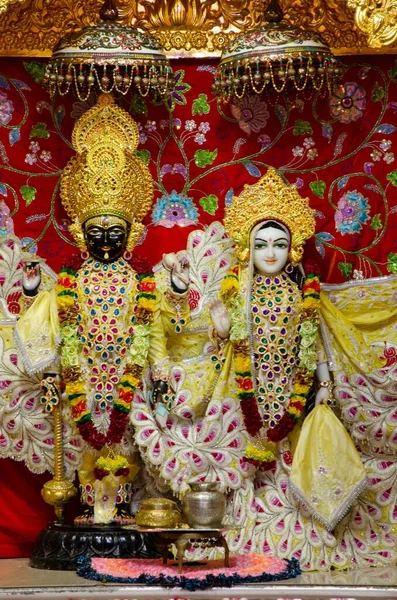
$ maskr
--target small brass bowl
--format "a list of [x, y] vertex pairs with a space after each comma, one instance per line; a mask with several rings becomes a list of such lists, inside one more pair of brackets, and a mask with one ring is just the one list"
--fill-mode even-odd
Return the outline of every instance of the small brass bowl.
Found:
[[165, 498], [150, 498], [142, 502], [135, 516], [136, 524], [141, 527], [156, 528], [175, 528], [181, 521], [181, 514], [179, 511], [176, 503]]

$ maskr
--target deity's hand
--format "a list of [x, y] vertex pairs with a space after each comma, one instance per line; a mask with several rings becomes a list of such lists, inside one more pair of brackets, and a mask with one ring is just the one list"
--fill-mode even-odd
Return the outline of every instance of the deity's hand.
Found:
[[41, 282], [41, 278], [40, 263], [36, 261], [24, 261], [23, 266], [23, 271], [22, 284], [25, 295], [29, 296], [33, 296], [37, 295], [39, 287]]
[[228, 337], [230, 330], [230, 317], [225, 306], [220, 299], [217, 298], [208, 304], [211, 318], [213, 322], [214, 327], [219, 336], [224, 339]]
[[317, 377], [319, 384], [319, 388], [315, 400], [315, 406], [316, 406], [322, 403], [326, 403], [329, 399], [333, 399], [332, 391], [333, 389], [333, 385], [328, 367], [327, 361], [317, 362], [317, 367], [316, 371]]
[[179, 293], [183, 293], [189, 288], [189, 262], [186, 256], [182, 255], [177, 255], [173, 253], [163, 255], [163, 264], [165, 268], [171, 272], [171, 283], [175, 292]]
[[167, 393], [168, 391], [168, 383], [162, 380], [155, 380], [153, 383], [153, 399], [154, 403], [157, 403], [162, 401], [163, 395]]
[[320, 388], [317, 392], [315, 399], [315, 406], [317, 406], [322, 403], [325, 404], [330, 397], [330, 391], [326, 388]]

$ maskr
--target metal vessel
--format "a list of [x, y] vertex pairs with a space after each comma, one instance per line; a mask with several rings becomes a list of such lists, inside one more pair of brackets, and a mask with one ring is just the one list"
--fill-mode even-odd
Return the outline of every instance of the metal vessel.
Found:
[[149, 498], [151, 499], [144, 500], [136, 514], [136, 524], [141, 527], [164, 528], [175, 528], [181, 522], [181, 515], [175, 502], [165, 498]]
[[189, 484], [191, 489], [183, 498], [182, 504], [185, 517], [190, 527], [200, 529], [209, 528], [221, 528], [226, 506], [226, 499], [223, 493], [218, 491], [216, 482], [197, 482]]

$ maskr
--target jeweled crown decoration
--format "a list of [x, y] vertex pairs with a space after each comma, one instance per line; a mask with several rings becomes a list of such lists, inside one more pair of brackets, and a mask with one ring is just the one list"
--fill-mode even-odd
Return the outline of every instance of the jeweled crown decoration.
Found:
[[138, 128], [135, 122], [127, 112], [115, 105], [113, 96], [103, 95], [99, 97], [98, 104], [88, 111], [76, 122], [72, 136], [72, 141], [77, 153], [67, 164], [62, 174], [60, 192], [65, 209], [73, 222], [70, 230], [79, 243], [82, 233], [81, 225], [89, 218], [101, 215], [112, 215], [122, 218], [131, 225], [131, 233], [138, 235], [142, 228], [141, 222], [151, 206], [154, 190], [152, 177], [149, 170], [135, 152], [139, 140]]
[[63, 96], [73, 89], [81, 101], [87, 100], [93, 89], [106, 94], [115, 93], [125, 96], [132, 88], [144, 97], [151, 95], [156, 98], [166, 96], [173, 84], [172, 69], [158, 41], [148, 33], [117, 23], [118, 12], [112, 0], [105, 0], [100, 15], [103, 21], [97, 25], [86, 27], [77, 32], [72, 32], [61, 39], [53, 52], [52, 58], [48, 64], [43, 82], [52, 97], [58, 94]]
[[235, 242], [238, 255], [247, 255], [250, 247], [250, 234], [254, 226], [263, 220], [276, 220], [286, 225], [291, 233], [291, 247], [293, 251], [302, 247], [305, 241], [313, 236], [315, 231], [315, 225], [314, 210], [309, 207], [309, 198], [303, 198], [298, 192], [297, 188], [284, 182], [275, 169], [269, 168], [266, 174], [255, 185], [245, 185], [241, 194], [233, 199], [231, 206], [227, 208], [224, 223], [225, 229], [228, 234]]
[[212, 89], [220, 102], [229, 102], [232, 97], [240, 99], [246, 94], [254, 93], [259, 94], [274, 91], [279, 94], [291, 91], [297, 93], [310, 89], [317, 91], [323, 90], [331, 92], [341, 73], [341, 68], [328, 46], [318, 34], [282, 23], [283, 13], [277, 0], [271, 0], [265, 14], [267, 23], [255, 29], [240, 34], [224, 48]]

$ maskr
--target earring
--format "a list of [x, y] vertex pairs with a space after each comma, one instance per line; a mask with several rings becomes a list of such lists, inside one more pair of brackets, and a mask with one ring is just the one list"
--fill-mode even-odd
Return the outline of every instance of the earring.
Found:
[[288, 263], [285, 268], [286, 269], [284, 269], [287, 274], [291, 274], [294, 270], [294, 268], [292, 264], [290, 263]]
[[288, 257], [291, 262], [293, 266], [295, 266], [299, 264], [302, 258], [303, 254], [303, 246], [298, 246], [290, 249]]
[[129, 250], [125, 250], [123, 254], [124, 259], [127, 261], [131, 260], [132, 256], [132, 254]]

